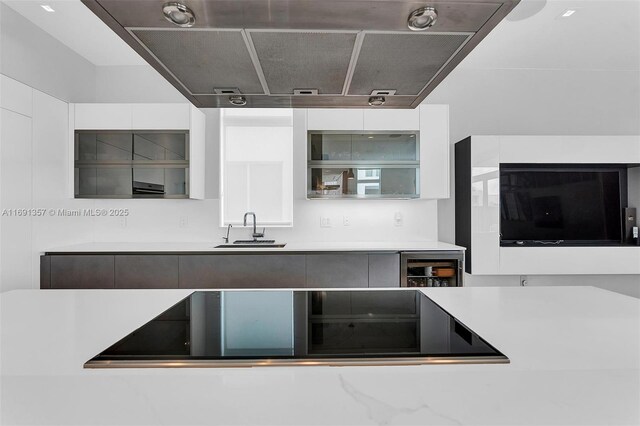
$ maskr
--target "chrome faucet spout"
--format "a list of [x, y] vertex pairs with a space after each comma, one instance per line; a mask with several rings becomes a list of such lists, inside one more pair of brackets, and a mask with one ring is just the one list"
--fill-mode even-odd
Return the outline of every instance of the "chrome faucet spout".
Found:
[[247, 216], [252, 216], [253, 220], [253, 229], [252, 236], [255, 240], [258, 238], [264, 237], [264, 229], [262, 233], [258, 233], [256, 227], [256, 216], [254, 212], [246, 212], [244, 215], [243, 222], [243, 226], [245, 226], [246, 228], [247, 222]]

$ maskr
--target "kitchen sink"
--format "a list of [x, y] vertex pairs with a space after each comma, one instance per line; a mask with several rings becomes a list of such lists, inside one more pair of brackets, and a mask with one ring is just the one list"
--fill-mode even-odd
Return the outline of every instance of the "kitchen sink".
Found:
[[214, 248], [242, 248], [255, 247], [276, 248], [280, 248], [285, 247], [286, 243], [278, 243], [274, 240], [237, 240], [232, 243], [228, 243], [219, 245]]

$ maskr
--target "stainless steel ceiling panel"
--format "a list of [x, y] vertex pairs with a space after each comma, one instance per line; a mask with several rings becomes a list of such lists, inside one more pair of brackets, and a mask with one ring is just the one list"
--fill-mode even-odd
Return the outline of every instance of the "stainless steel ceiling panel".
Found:
[[[253, 96], [247, 96], [247, 105], [239, 108], [349, 108], [362, 108], [368, 105], [369, 96], [344, 96], [340, 95], [330, 96], [291, 96], [269, 95], [255, 95]], [[228, 101], [228, 97], [217, 95], [197, 95], [193, 97], [197, 104], [204, 105], [211, 108], [235, 108]], [[379, 109], [404, 109], [413, 108], [412, 104], [415, 100], [414, 96], [389, 96], [385, 104]]]
[[271, 94], [283, 94], [292, 95], [295, 89], [318, 89], [318, 94], [341, 94], [349, 67], [351, 57], [356, 39], [357, 33], [278, 31], [250, 31], [249, 33]]
[[465, 42], [469, 38], [469, 34], [408, 33], [406, 34], [366, 33], [349, 88], [348, 95], [369, 95], [373, 89], [396, 89], [396, 95], [411, 95], [416, 96]]
[[188, 89], [191, 94], [201, 94], [214, 93], [214, 88], [239, 88], [241, 92], [247, 94], [263, 94], [264, 91], [252, 61], [241, 31], [220, 30], [191, 30], [135, 29], [131, 31], [146, 48]]
[[[413, 10], [426, 6], [434, 6], [439, 12], [437, 31], [478, 31], [505, 1], [499, 0], [442, 0], [427, 2], [420, 0], [180, 0], [192, 9], [196, 17], [196, 28], [297, 29], [320, 30], [353, 30], [374, 29], [388, 31], [407, 31], [407, 17]], [[125, 27], [173, 28], [173, 25], [165, 20], [162, 14], [162, 6], [168, 0], [82, 0], [86, 3], [97, 2], [116, 20]]]

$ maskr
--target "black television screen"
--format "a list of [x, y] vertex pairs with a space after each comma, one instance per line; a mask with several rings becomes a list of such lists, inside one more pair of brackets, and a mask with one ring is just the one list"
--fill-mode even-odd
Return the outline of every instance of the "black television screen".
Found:
[[572, 165], [513, 165], [503, 164], [500, 168], [500, 177], [501, 245], [572, 244], [588, 244], [592, 245], [618, 243], [622, 241], [622, 205], [623, 187], [626, 183], [625, 169], [618, 167], [588, 167]]

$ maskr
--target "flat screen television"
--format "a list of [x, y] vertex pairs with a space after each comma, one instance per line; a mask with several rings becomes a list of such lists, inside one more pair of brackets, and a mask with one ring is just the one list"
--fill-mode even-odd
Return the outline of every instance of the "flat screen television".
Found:
[[626, 202], [626, 168], [619, 165], [500, 164], [500, 230], [501, 246], [570, 245], [608, 245], [622, 243], [622, 207]]

